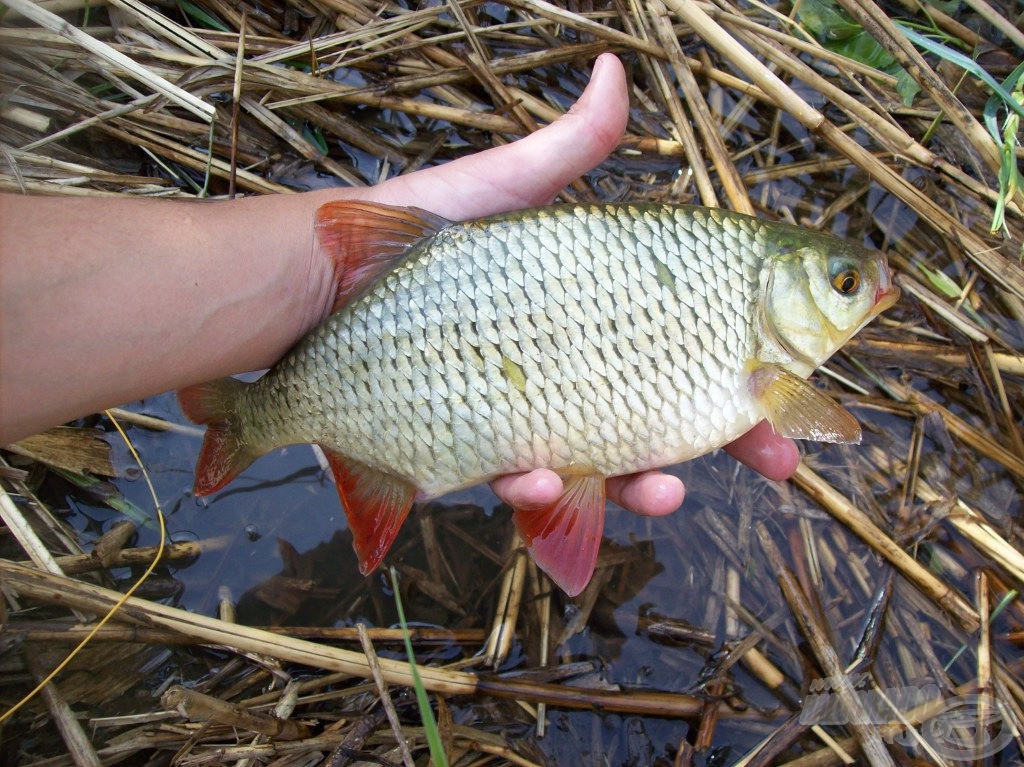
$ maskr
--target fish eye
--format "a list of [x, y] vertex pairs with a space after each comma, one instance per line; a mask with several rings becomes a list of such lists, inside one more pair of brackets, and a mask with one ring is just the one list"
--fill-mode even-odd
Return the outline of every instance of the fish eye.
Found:
[[842, 295], [850, 295], [856, 292], [860, 286], [860, 272], [854, 267], [848, 264], [841, 264], [832, 272], [831, 279], [833, 288]]

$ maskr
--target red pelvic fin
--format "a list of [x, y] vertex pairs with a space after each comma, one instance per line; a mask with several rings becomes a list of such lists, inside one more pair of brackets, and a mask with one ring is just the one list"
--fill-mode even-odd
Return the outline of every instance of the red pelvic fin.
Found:
[[432, 235], [452, 222], [419, 208], [404, 208], [359, 201], [335, 201], [321, 206], [316, 213], [315, 227], [322, 247], [334, 259], [335, 277], [337, 289], [333, 311], [337, 310], [401, 259], [413, 244]]
[[411, 508], [417, 491], [416, 487], [404, 480], [366, 466], [323, 447], [331, 467], [354, 540], [354, 546], [360, 562], [360, 573], [367, 575], [377, 568], [391, 546]]
[[537, 510], [514, 510], [514, 521], [536, 563], [568, 596], [575, 596], [582, 592], [592, 577], [603, 532], [605, 509], [605, 480], [602, 475], [589, 474], [565, 477], [563, 494], [553, 505]]
[[236, 433], [237, 423], [231, 416], [233, 402], [247, 385], [230, 377], [184, 388], [178, 392], [178, 399], [183, 412], [191, 421], [208, 427], [197, 463], [194, 491], [197, 496], [206, 496], [224, 487], [259, 455], [259, 451], [247, 443]]

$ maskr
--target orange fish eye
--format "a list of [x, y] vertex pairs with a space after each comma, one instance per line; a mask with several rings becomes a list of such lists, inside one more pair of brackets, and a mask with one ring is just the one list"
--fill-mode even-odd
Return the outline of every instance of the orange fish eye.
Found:
[[851, 267], [846, 267], [832, 276], [832, 284], [834, 289], [841, 294], [845, 295], [849, 295], [857, 291], [860, 285], [860, 274], [858, 270]]

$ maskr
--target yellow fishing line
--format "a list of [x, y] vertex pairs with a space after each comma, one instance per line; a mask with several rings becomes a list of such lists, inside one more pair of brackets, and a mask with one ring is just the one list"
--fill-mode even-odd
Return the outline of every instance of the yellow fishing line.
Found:
[[109, 411], [104, 411], [125, 442], [131, 454], [141, 470], [152, 497], [159, 523], [160, 537], [157, 554], [142, 575], [57, 667], [52, 670], [36, 687], [0, 716], [0, 723], [4, 722], [34, 697], [64, 669], [71, 661], [92, 639], [95, 635], [114, 615], [152, 573], [164, 552], [166, 537], [166, 528], [164, 516], [152, 482], [136, 450], [122, 427]]

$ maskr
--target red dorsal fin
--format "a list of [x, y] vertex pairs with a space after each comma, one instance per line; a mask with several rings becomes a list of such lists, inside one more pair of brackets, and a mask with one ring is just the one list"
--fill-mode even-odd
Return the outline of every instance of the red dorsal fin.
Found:
[[538, 510], [514, 510], [514, 521], [536, 563], [568, 596], [575, 596], [582, 592], [593, 575], [604, 526], [605, 502], [605, 481], [602, 475], [589, 474], [570, 476], [564, 479], [563, 495], [553, 504]]
[[177, 393], [182, 412], [193, 422], [208, 426], [197, 462], [194, 491], [197, 496], [206, 496], [222, 488], [259, 456], [262, 451], [245, 441], [238, 427], [237, 419], [231, 416], [234, 401], [247, 384], [232, 378], [226, 378], [184, 388]]
[[418, 208], [405, 208], [360, 201], [335, 201], [321, 206], [316, 213], [316, 230], [321, 246], [334, 261], [337, 290], [333, 311], [338, 309], [404, 256], [411, 246], [450, 224], [449, 220]]
[[367, 575], [377, 568], [388, 551], [411, 508], [417, 491], [415, 486], [405, 480], [373, 469], [322, 446], [327, 457], [336, 481], [338, 493], [345, 510], [355, 549], [360, 562], [360, 573]]

